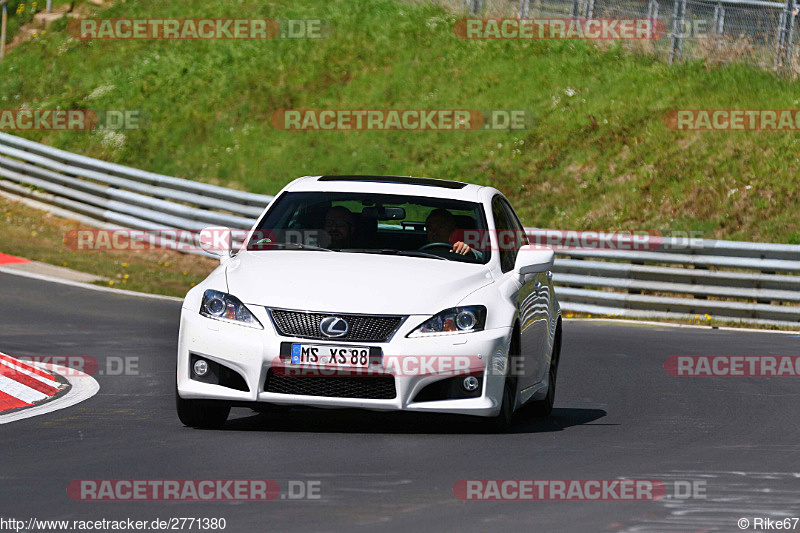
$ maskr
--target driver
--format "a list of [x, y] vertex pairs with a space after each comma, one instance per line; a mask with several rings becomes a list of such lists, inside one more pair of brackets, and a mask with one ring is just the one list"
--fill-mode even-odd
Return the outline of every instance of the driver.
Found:
[[[427, 238], [429, 243], [444, 243], [449, 244], [451, 236], [457, 229], [455, 217], [446, 209], [439, 208], [432, 211], [428, 216], [426, 220], [426, 230]], [[469, 246], [460, 240], [452, 245], [450, 252], [465, 255], [472, 250]]]

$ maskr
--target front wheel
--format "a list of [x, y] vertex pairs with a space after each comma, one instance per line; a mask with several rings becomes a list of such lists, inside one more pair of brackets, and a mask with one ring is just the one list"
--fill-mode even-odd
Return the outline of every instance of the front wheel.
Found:
[[[514, 424], [514, 410], [515, 406], [517, 381], [515, 376], [506, 376], [504, 383], [500, 412], [494, 418], [490, 419], [490, 427], [498, 432], [508, 432]], [[512, 363], [519, 354], [519, 340], [516, 334], [513, 334], [508, 353], [509, 368], [514, 368]]]
[[207, 429], [218, 429], [222, 427], [226, 421], [232, 406], [221, 401], [209, 400], [187, 400], [180, 397], [176, 388], [176, 406], [179, 419], [185, 425], [191, 427]]
[[560, 356], [560, 338], [557, 337], [553, 348], [548, 375], [548, 388], [546, 397], [543, 400], [532, 402], [531, 407], [531, 413], [534, 417], [543, 418], [550, 416], [554, 405], [558, 367]]
[[495, 417], [491, 419], [490, 428], [497, 432], [504, 433], [509, 431], [513, 425], [514, 410], [515, 380], [506, 377], [504, 386], [501, 406], [500, 411]]

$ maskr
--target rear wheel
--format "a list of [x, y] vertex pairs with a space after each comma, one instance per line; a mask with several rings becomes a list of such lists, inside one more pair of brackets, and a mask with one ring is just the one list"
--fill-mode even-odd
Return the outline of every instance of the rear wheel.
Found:
[[559, 330], [555, 339], [548, 374], [548, 388], [546, 397], [543, 400], [532, 402], [530, 411], [533, 416], [542, 418], [550, 416], [552, 412], [555, 397], [558, 366], [560, 355], [561, 335]]
[[226, 421], [232, 406], [224, 402], [212, 400], [187, 400], [180, 397], [176, 388], [176, 407], [180, 421], [187, 426], [191, 427], [209, 429], [217, 429], [222, 427]]

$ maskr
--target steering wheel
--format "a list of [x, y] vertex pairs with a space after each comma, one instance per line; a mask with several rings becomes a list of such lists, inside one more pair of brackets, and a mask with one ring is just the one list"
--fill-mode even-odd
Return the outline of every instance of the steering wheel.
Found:
[[[441, 242], [435, 242], [426, 244], [419, 248], [419, 251], [423, 251], [428, 249], [439, 248], [446, 248], [448, 252], [453, 249], [453, 245], [449, 243]], [[470, 249], [469, 251], [474, 258], [478, 258], [478, 256], [474, 249]], [[461, 255], [460, 253], [455, 255]]]
[[453, 247], [451, 244], [443, 242], [435, 242], [433, 243], [428, 243], [419, 248], [420, 252], [421, 251], [428, 249], [439, 247], [440, 248], [447, 248], [449, 252]]

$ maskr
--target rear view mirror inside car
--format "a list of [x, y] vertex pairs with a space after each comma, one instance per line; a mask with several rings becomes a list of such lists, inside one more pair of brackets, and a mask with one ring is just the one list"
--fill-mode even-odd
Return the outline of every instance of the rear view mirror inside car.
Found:
[[384, 206], [380, 205], [376, 207], [363, 207], [362, 215], [375, 218], [380, 221], [395, 220], [402, 220], [406, 218], [406, 212], [404, 208], [400, 207]]

